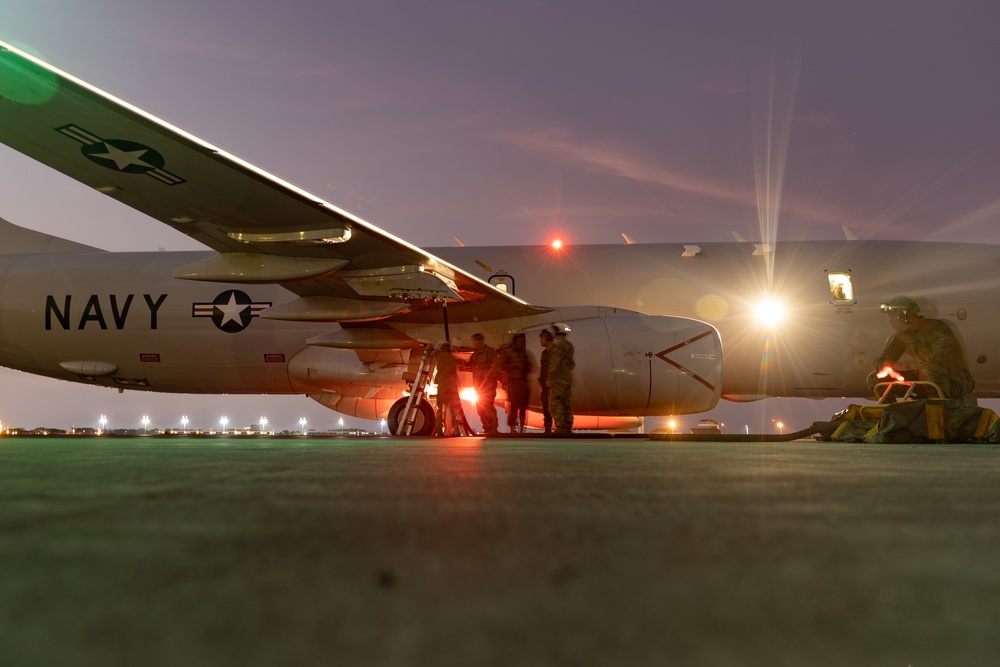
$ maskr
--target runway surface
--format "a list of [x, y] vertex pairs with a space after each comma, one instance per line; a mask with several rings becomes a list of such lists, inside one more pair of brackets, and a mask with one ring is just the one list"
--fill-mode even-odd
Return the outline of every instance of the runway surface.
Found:
[[900, 665], [993, 664], [1000, 648], [1000, 447], [811, 443], [671, 443], [631, 440], [336, 439], [332, 440], [32, 439], [0, 439], [0, 654], [8, 665], [669, 665]]

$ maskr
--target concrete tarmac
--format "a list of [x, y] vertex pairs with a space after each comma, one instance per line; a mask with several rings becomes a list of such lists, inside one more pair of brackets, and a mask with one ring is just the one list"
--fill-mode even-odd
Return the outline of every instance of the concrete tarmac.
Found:
[[983, 445], [873, 445], [833, 443], [670, 443], [641, 440], [351, 439], [318, 440], [0, 439], [0, 654], [5, 665], [428, 665], [439, 666], [502, 665], [993, 665], [1000, 651], [1000, 447]]

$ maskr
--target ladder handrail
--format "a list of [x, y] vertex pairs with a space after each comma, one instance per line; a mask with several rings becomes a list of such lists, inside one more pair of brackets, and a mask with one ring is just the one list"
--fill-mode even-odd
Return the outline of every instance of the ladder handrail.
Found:
[[[940, 386], [934, 382], [917, 380], [905, 380], [903, 381], [896, 381], [882, 382], [875, 385], [875, 392], [879, 396], [877, 404], [882, 404], [894, 386], [905, 386], [907, 389], [901, 400], [909, 400], [913, 391], [916, 386], [927, 386], [933, 389], [937, 394], [937, 398], [942, 399], [946, 398]], [[879, 390], [884, 387], [882, 393], [878, 394]]]

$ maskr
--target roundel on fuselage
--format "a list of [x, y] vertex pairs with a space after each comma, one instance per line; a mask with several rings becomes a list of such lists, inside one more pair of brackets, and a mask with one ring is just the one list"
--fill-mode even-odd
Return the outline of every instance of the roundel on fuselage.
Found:
[[254, 302], [248, 294], [240, 290], [232, 289], [219, 293], [211, 303], [193, 303], [193, 317], [210, 317], [217, 328], [226, 333], [239, 333], [248, 327], [254, 317], [258, 316], [260, 312], [270, 306], [271, 302]]

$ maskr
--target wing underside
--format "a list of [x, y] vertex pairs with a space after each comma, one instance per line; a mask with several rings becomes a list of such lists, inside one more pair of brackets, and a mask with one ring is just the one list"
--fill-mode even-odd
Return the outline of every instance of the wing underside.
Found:
[[0, 141], [25, 154], [197, 240], [220, 254], [209, 260], [177, 269], [177, 278], [243, 283], [279, 283], [300, 297], [273, 316], [283, 319], [342, 322], [382, 320], [419, 324], [440, 320], [440, 304], [447, 303], [451, 322], [503, 319], [543, 312], [428, 253], [193, 136], [0, 41]]

